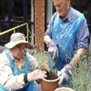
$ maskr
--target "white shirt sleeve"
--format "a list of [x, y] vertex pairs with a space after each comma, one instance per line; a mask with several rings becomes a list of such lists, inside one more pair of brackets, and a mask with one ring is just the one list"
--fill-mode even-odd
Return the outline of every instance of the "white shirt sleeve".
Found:
[[4, 54], [5, 53], [1, 54], [0, 55], [0, 59], [3, 59], [1, 60], [0, 61], [0, 84], [1, 84], [5, 87], [10, 91], [17, 89], [22, 88], [24, 84], [25, 84], [23, 78], [24, 80], [24, 74], [14, 76], [11, 68], [10, 69], [10, 65], [9, 62], [7, 58]]

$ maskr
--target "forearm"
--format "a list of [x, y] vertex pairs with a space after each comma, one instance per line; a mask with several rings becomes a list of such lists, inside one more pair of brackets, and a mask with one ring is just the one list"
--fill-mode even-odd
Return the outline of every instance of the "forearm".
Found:
[[[25, 85], [23, 78], [24, 80], [24, 74], [20, 75], [18, 75], [14, 76], [12, 71], [9, 65], [10, 64], [6, 64], [0, 63], [0, 76], [1, 80], [0, 78], [0, 84], [1, 84], [10, 91], [16, 89], [16, 88], [20, 88], [23, 87], [24, 83]], [[4, 78], [4, 79], [3, 80], [3, 78]]]
[[86, 49], [82, 48], [81, 48], [79, 49], [78, 49], [76, 53], [72, 59], [70, 63], [72, 66], [73, 67], [75, 67], [76, 66], [78, 62], [86, 52]]
[[11, 90], [15, 90], [23, 87], [25, 83], [24, 80], [24, 74], [19, 75], [13, 76], [13, 74], [11, 78], [10, 76], [10, 80], [9, 78], [6, 83], [4, 85], [7, 89], [11, 91]]

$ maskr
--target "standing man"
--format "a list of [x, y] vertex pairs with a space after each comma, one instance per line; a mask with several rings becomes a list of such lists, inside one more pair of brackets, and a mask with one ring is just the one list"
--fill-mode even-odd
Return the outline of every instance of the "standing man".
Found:
[[[72, 73], [72, 68], [74, 68], [77, 64], [80, 59], [86, 51], [88, 49], [89, 43], [89, 33], [88, 29], [87, 22], [83, 14], [71, 7], [71, 0], [53, 0], [54, 5], [56, 9], [56, 11], [51, 18], [49, 25], [44, 37], [44, 40], [48, 47], [49, 59], [49, 66], [50, 68], [51, 63], [50, 61], [54, 60], [55, 61], [55, 65], [58, 71], [58, 75], [60, 79], [59, 84], [59, 85], [68, 87], [70, 86], [69, 77]], [[64, 78], [62, 82], [61, 76], [62, 74]]]

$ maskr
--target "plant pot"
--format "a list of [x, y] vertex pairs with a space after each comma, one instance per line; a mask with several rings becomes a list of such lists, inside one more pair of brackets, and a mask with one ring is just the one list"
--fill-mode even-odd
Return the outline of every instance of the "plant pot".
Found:
[[58, 88], [55, 90], [53, 91], [74, 91], [74, 90], [68, 87], [61, 87], [59, 88]]
[[58, 84], [59, 78], [57, 78], [53, 80], [42, 79], [40, 83], [41, 85], [42, 91], [54, 91], [58, 86]]

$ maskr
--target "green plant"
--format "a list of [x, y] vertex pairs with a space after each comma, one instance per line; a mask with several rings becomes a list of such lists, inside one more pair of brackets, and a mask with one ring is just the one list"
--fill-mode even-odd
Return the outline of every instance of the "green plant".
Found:
[[89, 63], [88, 58], [86, 56], [84, 57], [80, 60], [78, 65], [77, 66], [73, 71], [72, 81], [73, 89], [75, 89], [77, 91], [91, 91], [91, 73], [89, 71], [89, 64], [88, 66]]
[[36, 59], [38, 63], [38, 68], [42, 70], [49, 68], [48, 67], [48, 61], [47, 63], [48, 58], [46, 53], [40, 52], [42, 53], [38, 53], [34, 54], [34, 56]]
[[[38, 62], [38, 66], [39, 64], [38, 68], [42, 70], [45, 70], [47, 73], [47, 78], [45, 79], [50, 79], [51, 80], [57, 78], [56, 73], [56, 69], [52, 67], [50, 70], [48, 67], [48, 55], [45, 53], [37, 53], [34, 55]], [[53, 63], [52, 64], [53, 66]]]

